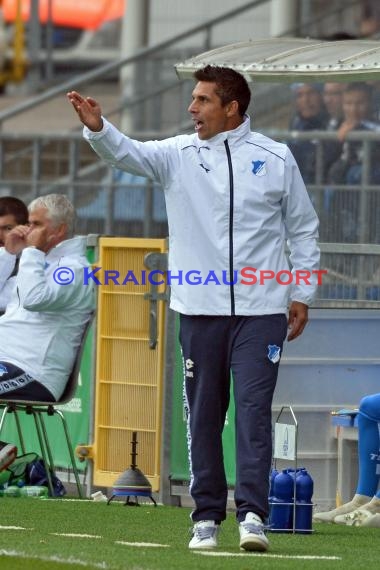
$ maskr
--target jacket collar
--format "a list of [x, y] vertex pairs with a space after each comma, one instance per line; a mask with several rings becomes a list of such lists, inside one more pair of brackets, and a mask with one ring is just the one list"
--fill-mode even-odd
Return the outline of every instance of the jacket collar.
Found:
[[237, 128], [223, 132], [219, 133], [210, 139], [206, 140], [201, 140], [196, 136], [197, 144], [197, 148], [206, 147], [217, 147], [224, 146], [224, 142], [227, 140], [230, 145], [235, 145], [234, 144], [242, 139], [246, 139], [250, 132], [250, 117], [246, 114], [243, 121]]
[[64, 256], [72, 255], [76, 255], [80, 256], [85, 255], [86, 247], [86, 236], [77, 236], [63, 241], [53, 248], [46, 254], [46, 258], [49, 262], [60, 258]]

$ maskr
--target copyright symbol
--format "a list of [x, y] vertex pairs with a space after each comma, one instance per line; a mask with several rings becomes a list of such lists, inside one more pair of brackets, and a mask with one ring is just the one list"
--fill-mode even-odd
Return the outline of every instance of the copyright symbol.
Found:
[[53, 276], [53, 278], [56, 283], [60, 285], [67, 285], [73, 282], [74, 280], [74, 271], [71, 269], [67, 267], [59, 267], [54, 271]]

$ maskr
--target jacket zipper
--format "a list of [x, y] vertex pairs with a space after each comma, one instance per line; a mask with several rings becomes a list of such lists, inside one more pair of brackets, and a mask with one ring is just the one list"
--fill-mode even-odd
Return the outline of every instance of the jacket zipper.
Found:
[[233, 221], [234, 199], [234, 190], [233, 173], [231, 155], [227, 139], [224, 143], [226, 151], [228, 164], [229, 174], [230, 199], [229, 218], [229, 254], [230, 296], [231, 312], [231, 316], [235, 316], [235, 301], [233, 279], [234, 274], [233, 261]]

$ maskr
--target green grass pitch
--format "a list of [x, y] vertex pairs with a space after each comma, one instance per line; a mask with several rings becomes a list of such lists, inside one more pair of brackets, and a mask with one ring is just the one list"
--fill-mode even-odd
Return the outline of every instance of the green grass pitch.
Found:
[[218, 569], [239, 570], [260, 569], [325, 570], [374, 569], [379, 567], [380, 529], [362, 528], [321, 524], [315, 525], [313, 534], [308, 535], [292, 534], [269, 534], [270, 548], [267, 553], [246, 553], [239, 550], [237, 525], [233, 514], [229, 514], [222, 526], [217, 550], [205, 554], [189, 550], [187, 546], [190, 538], [190, 509], [149, 504], [142, 504], [138, 507], [124, 506], [124, 502], [115, 500], [109, 505], [86, 500], [15, 498], [1, 497], [0, 502], [0, 570], [57, 570], [95, 568], [114, 570], [199, 570]]

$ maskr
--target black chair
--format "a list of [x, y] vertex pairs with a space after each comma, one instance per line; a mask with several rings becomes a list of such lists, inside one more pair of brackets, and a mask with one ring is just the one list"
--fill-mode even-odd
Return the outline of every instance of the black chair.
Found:
[[72, 370], [68, 379], [64, 392], [57, 402], [47, 402], [27, 401], [21, 400], [13, 401], [6, 399], [0, 399], [0, 406], [5, 406], [0, 421], [0, 436], [8, 413], [13, 413], [15, 420], [21, 447], [22, 453], [26, 453], [20, 420], [17, 412], [23, 412], [33, 416], [37, 436], [46, 470], [50, 495], [54, 497], [54, 491], [52, 481], [52, 474], [55, 474], [54, 462], [43, 415], [45, 413], [49, 416], [56, 415], [60, 417], [64, 432], [67, 446], [78, 492], [79, 497], [83, 499], [83, 493], [78, 471], [76, 466], [72, 443], [69, 433], [67, 422], [63, 413], [56, 406], [64, 404], [68, 402], [72, 399], [77, 388], [82, 356], [88, 334], [94, 319], [94, 312], [87, 323], [83, 332], [81, 342], [78, 349]]

